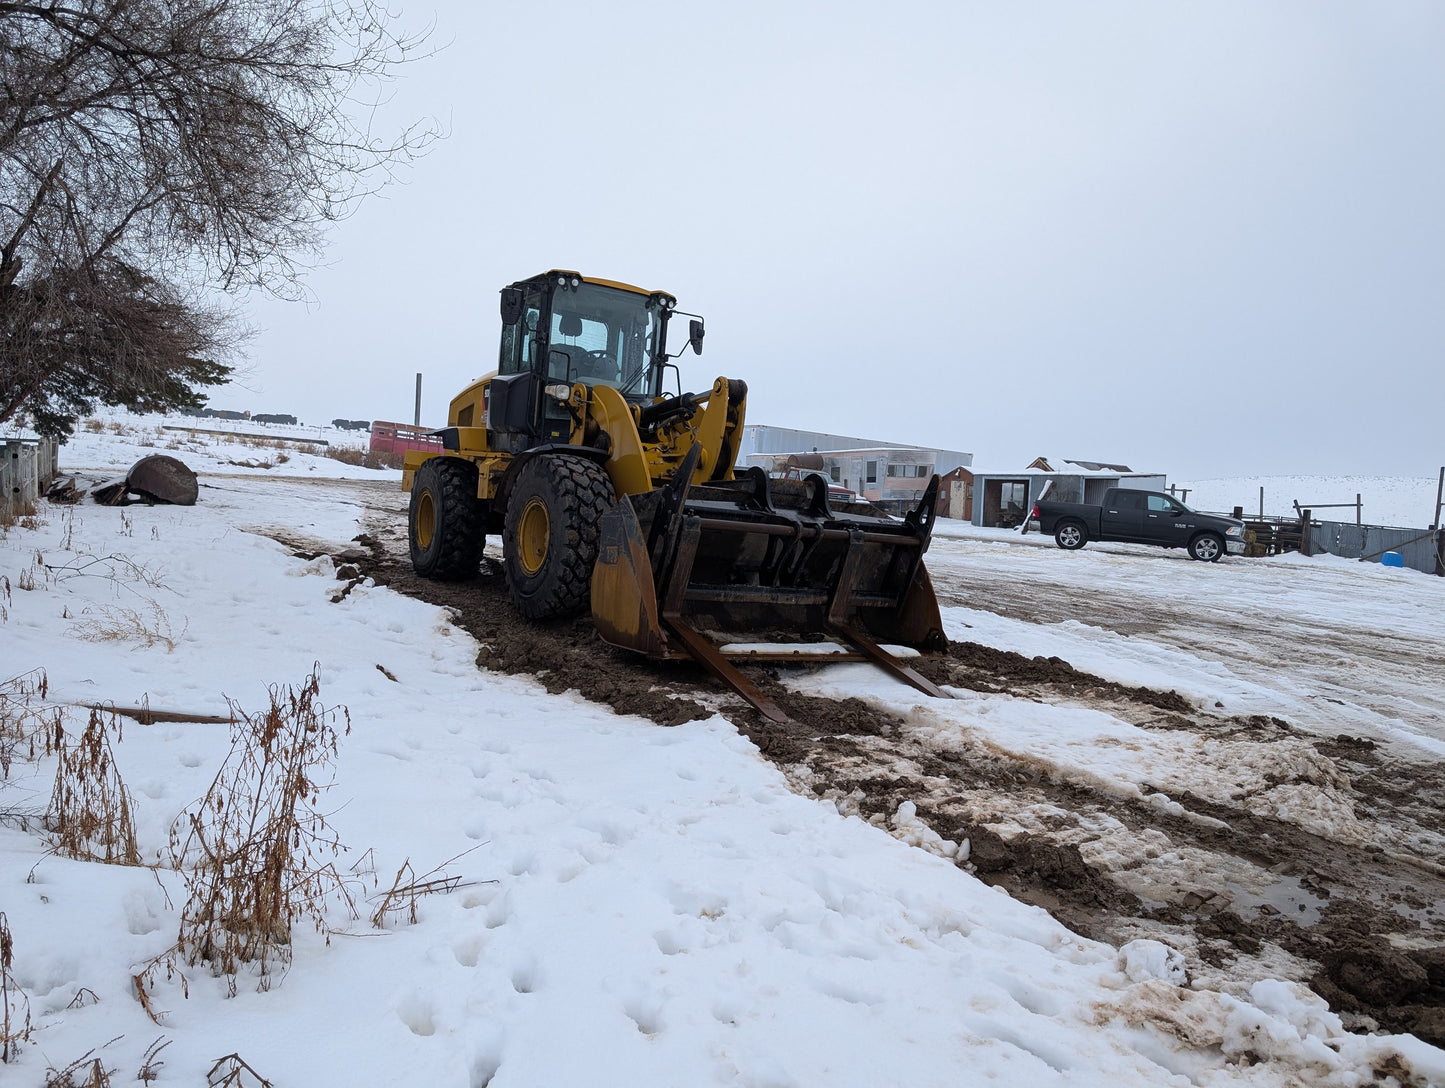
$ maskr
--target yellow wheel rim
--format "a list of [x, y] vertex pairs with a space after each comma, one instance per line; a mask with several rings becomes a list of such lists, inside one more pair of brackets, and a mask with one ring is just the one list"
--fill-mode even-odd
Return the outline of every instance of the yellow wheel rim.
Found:
[[518, 557], [523, 570], [529, 576], [535, 575], [542, 569], [547, 556], [550, 533], [550, 521], [546, 505], [540, 498], [531, 498], [522, 511], [517, 533]]
[[418, 547], [423, 551], [427, 550], [431, 545], [436, 529], [436, 508], [431, 491], [422, 491], [419, 498], [416, 521], [416, 534]]

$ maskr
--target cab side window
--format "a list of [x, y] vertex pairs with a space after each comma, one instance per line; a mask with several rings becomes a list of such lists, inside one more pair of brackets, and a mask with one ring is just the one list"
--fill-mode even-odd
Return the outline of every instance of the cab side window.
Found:
[[1136, 511], [1142, 509], [1142, 494], [1136, 491], [1118, 490], [1114, 495], [1113, 508], [1120, 511]]
[[1148, 494], [1148, 510], [1152, 513], [1173, 513], [1180, 508], [1170, 499], [1166, 496], [1155, 494]]

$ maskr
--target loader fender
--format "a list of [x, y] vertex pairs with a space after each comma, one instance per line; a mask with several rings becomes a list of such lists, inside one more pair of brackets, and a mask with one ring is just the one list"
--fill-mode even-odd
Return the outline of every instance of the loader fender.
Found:
[[611, 444], [604, 466], [612, 480], [616, 494], [620, 496], [644, 493], [653, 487], [645, 454], [630, 407], [620, 392], [608, 386], [599, 385], [592, 388], [591, 416], [609, 437]]

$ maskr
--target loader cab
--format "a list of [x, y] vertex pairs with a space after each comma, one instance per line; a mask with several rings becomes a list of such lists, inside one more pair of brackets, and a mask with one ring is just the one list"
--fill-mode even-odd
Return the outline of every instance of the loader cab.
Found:
[[502, 329], [497, 378], [492, 382], [490, 418], [504, 449], [521, 450], [537, 444], [569, 441], [573, 422], [561, 387], [606, 385], [618, 390], [627, 401], [645, 406], [661, 394], [668, 320], [677, 301], [664, 292], [649, 292], [626, 284], [586, 278], [573, 271], [553, 270], [503, 288], [501, 300]]

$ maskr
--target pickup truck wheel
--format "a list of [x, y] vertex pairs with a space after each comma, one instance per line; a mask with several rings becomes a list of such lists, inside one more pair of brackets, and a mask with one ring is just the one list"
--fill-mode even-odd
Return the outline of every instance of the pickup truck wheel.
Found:
[[1216, 562], [1224, 552], [1225, 548], [1223, 539], [1214, 533], [1204, 533], [1193, 538], [1188, 545], [1188, 550], [1191, 558], [1205, 562]]
[[1058, 526], [1055, 533], [1055, 537], [1058, 547], [1068, 550], [1076, 550], [1081, 548], [1086, 544], [1088, 539], [1087, 532], [1081, 523], [1074, 521], [1068, 521]]

